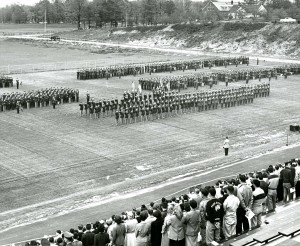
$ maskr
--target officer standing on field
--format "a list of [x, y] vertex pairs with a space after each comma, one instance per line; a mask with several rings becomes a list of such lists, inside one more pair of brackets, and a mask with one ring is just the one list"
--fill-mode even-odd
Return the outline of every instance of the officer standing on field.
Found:
[[230, 142], [228, 138], [227, 136], [224, 142], [223, 147], [225, 152], [225, 156], [228, 156], [229, 148], [230, 147], [229, 142]]

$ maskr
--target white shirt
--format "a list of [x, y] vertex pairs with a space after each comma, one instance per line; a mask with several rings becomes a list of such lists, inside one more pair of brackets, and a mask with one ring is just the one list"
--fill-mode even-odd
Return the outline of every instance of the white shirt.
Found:
[[229, 139], [226, 139], [224, 142], [223, 148], [224, 147], [225, 148], [229, 148], [229, 141], [230, 143]]

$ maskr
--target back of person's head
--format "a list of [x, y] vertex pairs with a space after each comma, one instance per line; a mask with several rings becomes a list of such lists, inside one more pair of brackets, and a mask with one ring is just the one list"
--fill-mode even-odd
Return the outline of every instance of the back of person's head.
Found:
[[260, 171], [257, 176], [259, 180], [263, 180], [263, 175]]
[[104, 224], [99, 224], [98, 229], [100, 233], [103, 233], [105, 231], [105, 227]]
[[257, 179], [253, 179], [252, 182], [256, 187], [260, 187], [260, 181]]
[[91, 230], [91, 224], [86, 224], [86, 230]]
[[153, 215], [153, 210], [154, 209], [150, 208], [149, 207], [148, 212], [149, 215]]
[[166, 202], [166, 198], [164, 196], [161, 200], [162, 203]]
[[150, 207], [153, 207], [154, 206], [154, 202], [150, 202]]
[[196, 201], [192, 199], [191, 201], [190, 199], [189, 205], [190, 203], [190, 207], [193, 209], [196, 209], [197, 207], [197, 202]]
[[215, 187], [214, 189], [213, 187], [209, 189], [209, 194], [214, 197], [216, 194], [216, 192]]
[[58, 245], [62, 243], [63, 241], [63, 239], [61, 238], [57, 238], [56, 242], [57, 244]]
[[70, 233], [74, 234], [74, 230], [75, 231], [72, 227], [69, 231]]
[[60, 235], [62, 234], [61, 230], [57, 230], [56, 233]]
[[269, 166], [267, 170], [268, 170], [269, 173], [273, 173], [274, 171], [273, 167], [271, 166]]
[[120, 224], [121, 224], [122, 221], [121, 216], [117, 215], [116, 215], [114, 219], [115, 223]]
[[285, 162], [285, 167], [288, 167], [290, 163], [291, 162]]
[[168, 205], [168, 204], [169, 203], [165, 202], [161, 204], [163, 205], [161, 206], [163, 209], [167, 209]]
[[73, 237], [73, 238], [77, 240], [79, 238], [79, 234], [76, 232], [74, 232]]
[[81, 230], [83, 229], [83, 225], [81, 223], [79, 226], [78, 224], [78, 229]]
[[275, 170], [279, 170], [279, 165], [275, 165]]
[[174, 202], [176, 201], [176, 197], [173, 196], [171, 199], [173, 203]]
[[197, 193], [198, 195], [200, 191], [197, 187], [195, 190], [196, 195]]
[[148, 212], [145, 210], [141, 212], [140, 217], [141, 221], [145, 221], [146, 220], [148, 216]]
[[54, 243], [54, 237], [49, 237], [49, 241], [50, 243]]
[[227, 187], [227, 190], [229, 194], [233, 194], [234, 192], [234, 187], [230, 185]]
[[239, 177], [239, 178], [241, 181], [242, 182], [246, 182], [246, 176], [244, 174], [240, 174]]
[[153, 213], [153, 216], [158, 219], [160, 219], [162, 216], [161, 212], [159, 210], [155, 210]]
[[201, 194], [206, 197], [207, 197], [209, 193], [207, 189], [203, 188], [205, 189], [201, 189]]
[[185, 194], [184, 193], [183, 198], [186, 202], [187, 200], [188, 202], [189, 198], [187, 194]]
[[263, 172], [262, 176], [264, 177], [262, 178], [268, 178], [268, 176], [267, 172]]
[[144, 204], [142, 205], [141, 206], [141, 211], [147, 210], [147, 208]]

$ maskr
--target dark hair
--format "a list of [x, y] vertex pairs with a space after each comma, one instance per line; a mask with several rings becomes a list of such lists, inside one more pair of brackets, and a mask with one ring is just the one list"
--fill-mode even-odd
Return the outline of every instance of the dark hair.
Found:
[[59, 234], [61, 234], [61, 230], [59, 230], [55, 231]]
[[232, 186], [228, 186], [227, 189], [228, 192], [232, 194], [234, 191], [234, 187]]
[[205, 189], [201, 189], [201, 192], [203, 196], [208, 196], [208, 190], [204, 188]]
[[91, 230], [91, 224], [87, 224], [86, 227], [87, 230]]
[[259, 175], [257, 176], [259, 180], [263, 180], [263, 174], [261, 172], [257, 174]]
[[63, 242], [62, 238], [57, 238], [56, 242], [57, 244], [58, 245]]
[[211, 196], [215, 196], [216, 194], [216, 192], [215, 187], [214, 189], [213, 187], [209, 189], [209, 193]]
[[269, 173], [272, 173], [274, 171], [273, 167], [269, 166], [271, 167], [267, 167], [269, 168], [267, 169]]
[[99, 224], [98, 228], [99, 232], [103, 233], [105, 230], [105, 228], [103, 224]]
[[78, 229], [81, 230], [83, 229], [83, 225], [81, 223], [79, 226], [78, 224]]
[[50, 243], [54, 243], [54, 237], [49, 237], [49, 241]]
[[150, 202], [150, 206], [153, 207], [154, 206], [154, 202]]
[[260, 181], [257, 179], [253, 179], [252, 182], [256, 187], [260, 187]]
[[74, 229], [72, 227], [69, 231], [70, 233], [74, 234]]
[[197, 202], [196, 201], [192, 199], [192, 201], [191, 199], [189, 203], [191, 208], [196, 209], [197, 207]]
[[148, 210], [149, 215], [153, 215], [153, 210], [154, 209], [150, 208]]
[[275, 168], [277, 170], [279, 170], [279, 165], [276, 165]]
[[74, 232], [73, 237], [74, 239], [78, 239], [79, 238], [79, 234], [76, 232]]
[[162, 215], [160, 211], [159, 210], [155, 210], [153, 213], [153, 216], [158, 219], [163, 217], [162, 216]]
[[240, 174], [239, 177], [239, 178], [241, 181], [242, 182], [246, 182], [246, 176], [244, 174]]
[[145, 210], [141, 212], [140, 217], [141, 221], [145, 221], [146, 220], [148, 216], [148, 212]]
[[114, 223], [121, 224], [122, 221], [121, 217], [122, 216], [116, 215], [114, 221], [116, 222]]

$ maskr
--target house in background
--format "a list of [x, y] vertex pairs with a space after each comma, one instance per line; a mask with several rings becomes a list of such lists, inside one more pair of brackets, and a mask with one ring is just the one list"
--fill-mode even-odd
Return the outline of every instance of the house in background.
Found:
[[230, 10], [233, 5], [230, 3], [228, 3], [209, 1], [202, 10], [202, 12], [211, 18], [215, 20], [217, 20], [228, 19], [228, 15]]
[[261, 4], [238, 4], [240, 5], [235, 5], [231, 8], [229, 12], [229, 16], [234, 19], [255, 18], [257, 18], [262, 16], [267, 13], [267, 11], [265, 7]]
[[205, 6], [202, 10], [202, 11], [209, 19], [218, 20], [225, 20], [231, 18], [236, 19], [253, 18], [260, 17], [266, 13], [267, 11], [265, 7], [260, 3], [256, 4], [248, 4], [242, 3], [235, 1], [224, 2], [214, 1], [210, 1]]

